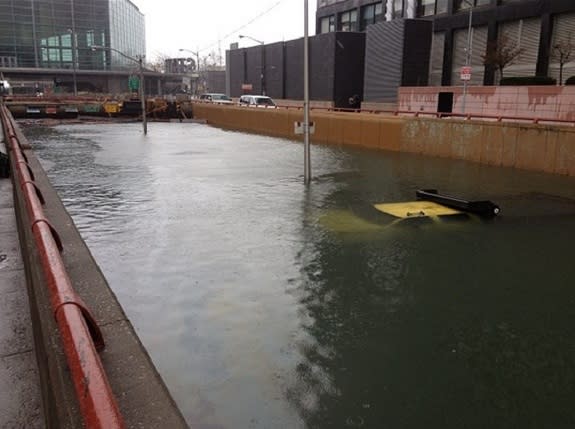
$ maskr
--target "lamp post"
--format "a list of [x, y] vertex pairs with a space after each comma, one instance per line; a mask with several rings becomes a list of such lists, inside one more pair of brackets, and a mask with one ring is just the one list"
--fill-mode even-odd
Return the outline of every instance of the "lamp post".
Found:
[[76, 28], [75, 13], [75, 9], [74, 0], [71, 0], [70, 6], [71, 8], [71, 20], [72, 28], [68, 28], [68, 32], [71, 36], [72, 48], [73, 76], [73, 84], [74, 96], [78, 96], [77, 83], [77, 75], [76, 71], [77, 57], [77, 43]]
[[[471, 50], [472, 42], [471, 38], [472, 32], [472, 28], [473, 6], [474, 8], [473, 0], [464, 0], [470, 7], [469, 15], [468, 28], [467, 40], [466, 55], [466, 59], [465, 63], [466, 67], [470, 67], [471, 55]], [[467, 85], [468, 80], [463, 80], [463, 90], [462, 109], [462, 113], [465, 113], [466, 107]]]
[[73, 74], [73, 87], [74, 95], [76, 96], [78, 95], [77, 84], [77, 74], [76, 70], [77, 56], [77, 43], [76, 34], [74, 30], [69, 28], [67, 32], [71, 35], [72, 51]]
[[308, 0], [304, 0], [304, 125], [304, 181], [306, 185], [310, 185], [311, 179], [310, 143], [310, 127], [309, 118], [310, 114], [309, 112], [310, 108], [309, 91], [309, 47], [308, 24], [309, 19]]
[[[187, 49], [181, 48], [178, 50], [181, 52], [188, 52], [194, 54], [196, 57], [196, 61], [197, 65], [196, 65], [198, 76], [198, 82], [200, 78], [200, 64], [199, 51], [195, 51]], [[196, 84], [196, 93], [198, 93], [198, 84]], [[191, 80], [190, 82], [190, 98], [191, 96]]]
[[144, 135], [147, 135], [147, 117], [145, 95], [143, 60], [143, 55], [139, 55], [137, 59], [130, 56], [114, 48], [110, 47], [101, 46], [95, 45], [91, 46], [92, 51], [101, 50], [115, 52], [121, 56], [125, 58], [134, 62], [138, 63], [139, 67], [140, 89], [140, 94], [142, 115], [142, 119], [143, 129]]
[[250, 36], [244, 35], [239, 35], [239, 38], [246, 38], [251, 40], [261, 45], [261, 65], [260, 82], [262, 93], [262, 95], [266, 95], [265, 80], [266, 57], [265, 56], [265, 42], [261, 41]]

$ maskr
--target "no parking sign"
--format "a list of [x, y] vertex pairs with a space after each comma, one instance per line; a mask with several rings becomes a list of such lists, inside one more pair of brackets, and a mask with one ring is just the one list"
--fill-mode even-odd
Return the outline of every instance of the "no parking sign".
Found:
[[460, 72], [460, 79], [463, 81], [470, 81], [471, 79], [472, 70], [471, 66], [462, 66]]

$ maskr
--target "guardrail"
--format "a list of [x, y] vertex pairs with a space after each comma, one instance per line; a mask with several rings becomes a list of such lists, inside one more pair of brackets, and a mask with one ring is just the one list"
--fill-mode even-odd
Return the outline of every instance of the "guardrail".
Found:
[[87, 429], [120, 429], [125, 427], [124, 420], [119, 409], [97, 351], [105, 348], [101, 332], [92, 315], [73, 288], [61, 256], [63, 248], [60, 238], [46, 217], [43, 210], [44, 199], [34, 180], [34, 175], [22, 150], [11, 115], [4, 103], [0, 107], [0, 113], [12, 166], [15, 185], [21, 188], [22, 193], [35, 242], [40, 258], [45, 279], [49, 292], [52, 310], [57, 323], [83, 421]]
[[338, 112], [349, 112], [375, 114], [389, 114], [394, 116], [407, 115], [415, 117], [428, 116], [438, 118], [461, 118], [466, 120], [477, 119], [485, 119], [494, 120], [495, 122], [512, 121], [517, 122], [524, 121], [536, 124], [544, 122], [567, 124], [575, 126], [575, 120], [556, 119], [552, 118], [519, 116], [482, 114], [468, 113], [456, 113], [440, 112], [420, 111], [398, 110], [357, 109], [335, 108], [312, 108], [312, 110], [324, 110]]
[[[483, 119], [492, 120], [495, 122], [502, 122], [506, 121], [517, 122], [526, 122], [535, 124], [544, 123], [552, 123], [565, 124], [575, 126], [575, 120], [556, 119], [552, 118], [519, 116], [482, 114], [470, 113], [455, 113], [441, 112], [421, 111], [399, 110], [367, 109], [339, 108], [331, 107], [311, 107], [310, 111], [322, 111], [333, 112], [379, 114], [386, 114], [394, 116], [407, 116], [420, 117], [427, 116], [437, 118], [461, 118], [466, 120], [477, 119]], [[291, 110], [302, 110], [304, 106], [281, 105], [277, 105], [277, 108]], [[213, 104], [215, 103], [197, 100], [193, 100], [194, 103], [207, 104]], [[226, 104], [217, 104], [221, 106]]]

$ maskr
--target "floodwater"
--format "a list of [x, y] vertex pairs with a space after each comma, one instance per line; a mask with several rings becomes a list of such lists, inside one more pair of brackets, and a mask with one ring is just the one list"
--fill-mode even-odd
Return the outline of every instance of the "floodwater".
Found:
[[[138, 124], [61, 125], [53, 128], [26, 127], [25, 132], [190, 425], [196, 428], [575, 428], [575, 266], [573, 256], [575, 233], [575, 179], [442, 159], [329, 146], [312, 146], [313, 183], [303, 186], [303, 147], [298, 142], [227, 131], [200, 124], [152, 123], [145, 138]], [[489, 199], [501, 205], [502, 215], [493, 221], [470, 219], [430, 221], [411, 219], [399, 222], [373, 209], [372, 203], [412, 201], [418, 188], [432, 188], [468, 199]]]

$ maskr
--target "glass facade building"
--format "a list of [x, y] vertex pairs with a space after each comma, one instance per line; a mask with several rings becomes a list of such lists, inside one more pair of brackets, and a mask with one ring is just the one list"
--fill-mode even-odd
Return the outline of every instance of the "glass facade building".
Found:
[[130, 0], [0, 0], [0, 68], [19, 68], [102, 70], [133, 67], [130, 61], [111, 51], [101, 50], [93, 51], [90, 46], [97, 45], [113, 48], [133, 57], [145, 55], [145, 31], [144, 16]]

